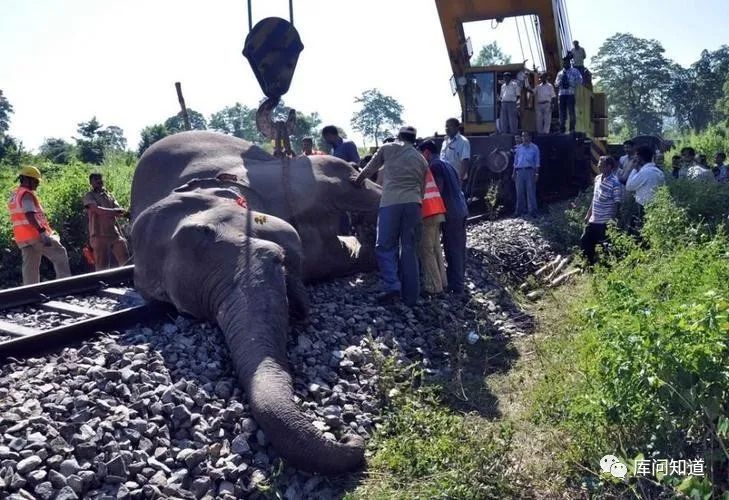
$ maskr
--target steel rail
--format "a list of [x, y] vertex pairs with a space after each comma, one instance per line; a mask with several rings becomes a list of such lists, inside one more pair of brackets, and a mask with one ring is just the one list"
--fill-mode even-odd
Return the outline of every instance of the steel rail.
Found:
[[11, 357], [30, 357], [39, 356], [76, 343], [80, 341], [102, 333], [102, 330], [116, 330], [140, 322], [152, 320], [165, 313], [174, 311], [173, 306], [160, 302], [154, 302], [113, 312], [106, 315], [83, 320], [70, 324], [11, 339], [0, 343], [0, 363], [7, 361]]
[[113, 285], [133, 284], [134, 266], [130, 265], [118, 268], [2, 290], [0, 290], [0, 311], [27, 306], [36, 306], [41, 309], [64, 313], [81, 317], [90, 316], [90, 318], [77, 320], [70, 324], [44, 330], [0, 320], [0, 333], [15, 337], [0, 343], [0, 363], [12, 357], [27, 357], [38, 356], [71, 345], [105, 331], [119, 329], [138, 322], [150, 321], [165, 313], [175, 311], [172, 306], [159, 302], [147, 303], [112, 312], [90, 307], [75, 306], [51, 299], [70, 295], [89, 294], [106, 295], [121, 299], [126, 293]]
[[133, 283], [134, 265], [123, 267], [53, 280], [35, 284], [0, 290], [0, 310], [39, 303], [55, 297], [78, 294], [86, 292], [92, 292], [111, 285], [125, 283]]

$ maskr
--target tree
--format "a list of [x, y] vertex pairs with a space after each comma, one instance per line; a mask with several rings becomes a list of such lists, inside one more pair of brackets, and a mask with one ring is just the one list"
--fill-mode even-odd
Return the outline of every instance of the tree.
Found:
[[20, 166], [23, 157], [27, 152], [24, 148], [22, 142], [9, 135], [4, 135], [0, 134], [0, 161], [15, 166]]
[[71, 159], [73, 151], [73, 146], [66, 141], [60, 138], [47, 138], [39, 149], [40, 156], [54, 163], [61, 164], [68, 164]]
[[688, 68], [683, 68], [677, 65], [673, 69], [673, 80], [670, 92], [670, 101], [680, 127], [685, 130], [689, 128], [699, 132], [722, 117], [718, 105], [723, 95], [723, 86], [726, 76], [729, 72], [729, 46], [724, 45], [717, 50], [712, 52], [706, 50], [702, 51], [700, 58]]
[[503, 53], [503, 52], [496, 41], [492, 41], [482, 47], [471, 65], [476, 66], [480, 66], [503, 65], [511, 63], [511, 57]]
[[301, 142], [304, 137], [310, 136], [314, 139], [318, 133], [318, 128], [321, 124], [321, 120], [318, 113], [316, 112], [309, 114], [302, 113], [297, 111], [296, 114], [296, 120], [293, 132], [290, 137], [291, 145], [292, 149], [297, 152], [302, 151], [302, 147]]
[[[171, 133], [177, 133], [185, 130], [184, 119], [181, 111], [175, 115], [168, 118], [164, 123], [165, 128]], [[188, 109], [188, 117], [190, 121], [191, 130], [207, 130], [207, 122], [202, 114], [192, 109]]]
[[121, 128], [113, 125], [104, 128], [94, 115], [90, 121], [79, 123], [77, 131], [82, 137], [76, 139], [78, 154], [79, 159], [83, 162], [95, 164], [101, 164], [107, 152], [112, 151], [123, 151], [126, 147], [126, 141]]
[[210, 128], [220, 132], [253, 142], [258, 143], [262, 143], [265, 139], [257, 130], [255, 119], [256, 115], [256, 110], [236, 102], [233, 106], [229, 106], [211, 115], [209, 123]]
[[165, 137], [172, 134], [164, 124], [155, 124], [144, 128], [141, 132], [141, 139], [138, 146], [138, 154], [141, 156], [152, 144]]
[[729, 121], [729, 75], [728, 73], [723, 85], [722, 97], [717, 101], [716, 108], [720, 118]]
[[397, 127], [403, 123], [402, 117], [403, 107], [395, 98], [384, 95], [377, 89], [370, 89], [363, 92], [362, 95], [354, 99], [355, 104], [361, 104], [361, 109], [352, 116], [351, 123], [352, 127], [363, 134], [363, 137], [367, 137], [374, 138], [376, 146], [379, 146], [379, 140], [383, 139], [390, 135], [392, 135], [390, 129]]
[[14, 111], [12, 106], [7, 98], [3, 94], [3, 92], [0, 88], [0, 137], [4, 135], [9, 129], [10, 120], [10, 116]]
[[646, 134], [652, 135], [661, 133], [663, 115], [671, 85], [671, 76], [672, 63], [664, 55], [664, 49], [658, 41], [638, 38], [626, 33], [617, 33], [605, 41], [592, 61], [593, 71], [601, 87], [608, 95], [609, 109], [611, 120], [611, 133], [620, 123], [624, 126], [630, 136]]
[[117, 126], [112, 125], [105, 128], [106, 129], [99, 132], [98, 135], [103, 145], [104, 151], [122, 151], [126, 149], [127, 142], [122, 129]]

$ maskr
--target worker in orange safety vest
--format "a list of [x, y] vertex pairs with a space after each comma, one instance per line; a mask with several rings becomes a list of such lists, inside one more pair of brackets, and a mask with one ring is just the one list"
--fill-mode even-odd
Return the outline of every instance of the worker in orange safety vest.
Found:
[[36, 167], [26, 166], [21, 169], [18, 179], [20, 184], [13, 193], [8, 203], [8, 208], [13, 228], [14, 239], [21, 251], [22, 257], [22, 276], [24, 285], [40, 282], [40, 275], [39, 270], [41, 258], [44, 256], [50, 260], [54, 267], [56, 278], [61, 278], [70, 276], [69, 262], [66, 250], [61, 244], [58, 236], [54, 233], [49, 224], [35, 192], [41, 180], [41, 173]]
[[434, 295], [442, 293], [447, 286], [446, 272], [441, 244], [441, 223], [445, 221], [446, 208], [432, 173], [429, 167], [426, 172], [424, 196], [422, 206], [423, 228], [419, 251], [423, 274], [423, 291], [427, 294]]

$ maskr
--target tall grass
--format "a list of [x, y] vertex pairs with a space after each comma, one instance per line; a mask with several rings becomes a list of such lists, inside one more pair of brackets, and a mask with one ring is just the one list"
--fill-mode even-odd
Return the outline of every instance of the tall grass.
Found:
[[[69, 165], [60, 165], [42, 161], [30, 162], [41, 170], [43, 178], [37, 192], [40, 201], [48, 217], [52, 228], [59, 233], [62, 243], [67, 249], [72, 272], [77, 273], [86, 271], [81, 255], [81, 249], [88, 239], [87, 228], [87, 220], [82, 204], [82, 198], [89, 189], [88, 176], [91, 172], [100, 172], [104, 174], [107, 187], [115, 196], [122, 206], [128, 206], [132, 179], [136, 160], [128, 155], [120, 154], [106, 159], [101, 166], [92, 165], [75, 162]], [[21, 253], [13, 241], [12, 228], [7, 210], [4, 206], [0, 213], [0, 247], [3, 251], [0, 255], [0, 288], [21, 285]], [[0, 164], [0, 192], [6, 202], [17, 185], [18, 168]], [[44, 259], [41, 269], [42, 278], [53, 278], [53, 271]]]

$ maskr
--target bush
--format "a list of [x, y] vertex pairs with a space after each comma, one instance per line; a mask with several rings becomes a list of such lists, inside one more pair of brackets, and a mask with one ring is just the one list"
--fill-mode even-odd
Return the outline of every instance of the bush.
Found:
[[[629, 458], [642, 454], [648, 459], [705, 459], [707, 476], [716, 491], [727, 491], [729, 463], [729, 317], [729, 248], [723, 228], [715, 222], [726, 216], [726, 201], [711, 211], [714, 223], [707, 223], [703, 194], [679, 182], [662, 189], [647, 211], [643, 246], [618, 237], [621, 257], [608, 259], [606, 266], [596, 269], [589, 292], [573, 299], [570, 319], [564, 333], [553, 340], [550, 349], [552, 362], [536, 395], [535, 415], [566, 429], [573, 438], [565, 454], [595, 471], [599, 458], [608, 453]], [[683, 478], [668, 475], [660, 479], [663, 488], [677, 487]]]
[[[89, 190], [88, 174], [97, 171], [104, 174], [107, 189], [113, 193], [122, 206], [128, 207], [132, 177], [136, 161], [135, 157], [120, 153], [107, 158], [101, 166], [76, 163], [61, 165], [37, 160], [28, 162], [39, 167], [44, 178], [38, 189], [39, 199], [48, 217], [51, 227], [60, 235], [62, 243], [68, 251], [71, 269], [74, 274], [87, 271], [81, 255], [81, 249], [88, 239], [87, 228], [87, 220], [82, 204], [83, 195]], [[13, 241], [12, 228], [6, 206], [0, 212], [0, 248], [4, 249], [0, 258], [0, 287], [4, 288], [22, 284], [21, 269], [22, 258], [19, 250]], [[17, 169], [5, 166], [0, 168], [0, 188], [5, 201], [17, 185]], [[51, 278], [55, 275], [48, 262], [44, 258], [41, 268], [42, 278]]]

